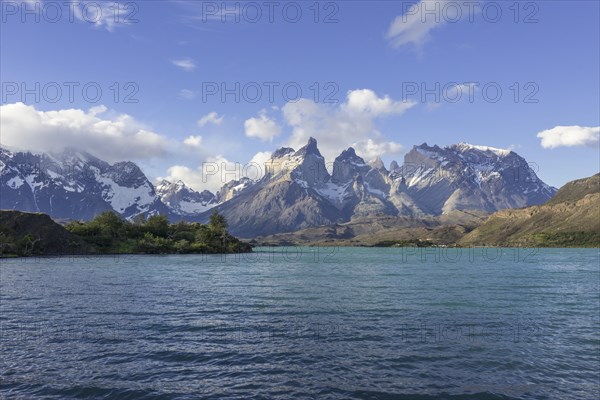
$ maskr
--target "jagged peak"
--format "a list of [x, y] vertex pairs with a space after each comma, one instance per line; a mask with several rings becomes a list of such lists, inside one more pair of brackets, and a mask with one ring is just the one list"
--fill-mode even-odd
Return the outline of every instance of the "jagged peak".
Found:
[[273, 153], [271, 157], [273, 159], [282, 157], [289, 154], [292, 154], [296, 151], [292, 148], [288, 147], [282, 147], [273, 152]]
[[295, 153], [295, 155], [307, 155], [311, 154], [315, 155], [319, 157], [322, 157], [317, 145], [317, 140], [312, 137], [310, 137], [306, 145], [304, 146]]
[[392, 172], [400, 169], [400, 167], [397, 161], [395, 160], [393, 160], [390, 164], [390, 171], [392, 171]]
[[156, 188], [162, 191], [173, 189], [177, 191], [185, 189], [191, 192], [194, 192], [194, 190], [190, 188], [181, 180], [177, 180], [176, 182], [172, 182], [166, 179], [162, 179], [157, 183]]
[[501, 157], [509, 155], [512, 151], [508, 149], [503, 149], [489, 146], [473, 145], [468, 143], [463, 142], [448, 147], [452, 149], [456, 149], [461, 152], [473, 150], [478, 150], [484, 152], [491, 152]]
[[424, 142], [420, 145], [415, 145], [414, 144], [413, 149], [420, 149], [433, 150], [437, 151], [442, 150], [437, 144], [432, 145], [434, 146], [429, 146], [427, 142]]
[[363, 162], [363, 159], [357, 155], [354, 148], [353, 147], [349, 147], [348, 149], [342, 151], [342, 153], [335, 159], [340, 161], [344, 160], [353, 159], [360, 159], [361, 162]]
[[203, 196], [210, 196], [215, 197], [215, 194], [209, 190], [206, 189], [199, 193]]
[[369, 160], [369, 165], [374, 168], [380, 170], [387, 171], [384, 164], [382, 159], [378, 156], [376, 157], [370, 161]]

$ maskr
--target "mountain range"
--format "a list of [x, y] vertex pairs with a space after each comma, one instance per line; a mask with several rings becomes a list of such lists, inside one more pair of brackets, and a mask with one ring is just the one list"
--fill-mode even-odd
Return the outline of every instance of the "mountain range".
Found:
[[377, 217], [403, 218], [414, 220], [449, 215], [455, 212], [491, 213], [499, 210], [543, 204], [555, 194], [556, 189], [542, 182], [527, 161], [513, 151], [462, 143], [444, 147], [421, 145], [413, 147], [405, 156], [401, 165], [394, 161], [387, 168], [379, 158], [366, 162], [350, 147], [338, 155], [329, 171], [315, 139], [311, 138], [302, 149], [282, 148], [276, 150], [265, 164], [263, 176], [257, 180], [246, 178], [226, 183], [217, 193], [195, 191], [182, 182], [161, 181], [154, 186], [135, 163], [129, 162], [110, 164], [85, 152], [69, 149], [57, 154], [36, 154], [0, 149], [0, 208], [47, 213], [54, 218], [88, 220], [101, 212], [112, 210], [128, 220], [140, 215], [167, 214], [170, 219], [205, 222], [215, 206], [227, 219], [233, 234], [248, 238]]

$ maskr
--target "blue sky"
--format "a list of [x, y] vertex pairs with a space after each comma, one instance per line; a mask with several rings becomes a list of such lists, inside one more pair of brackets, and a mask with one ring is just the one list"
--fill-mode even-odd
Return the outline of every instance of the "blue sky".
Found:
[[[540, 178], [557, 187], [570, 180], [599, 172], [598, 131], [600, 124], [600, 2], [594, 1], [506, 2], [477, 2], [471, 15], [463, 2], [346, 1], [317, 3], [319, 12], [315, 23], [315, 2], [279, 2], [269, 22], [269, 9], [264, 2], [228, 4], [229, 9], [238, 13], [240, 21], [236, 23], [234, 13], [227, 14], [225, 24], [220, 19], [222, 2], [158, 1], [122, 2], [119, 22], [114, 19], [114, 2], [104, 2], [103, 18], [95, 17], [98, 3], [89, 2], [87, 21], [80, 6], [74, 6], [72, 21], [64, 4], [60, 8], [62, 16], [53, 22], [57, 2], [3, 2], [1, 31], [2, 145], [41, 151], [64, 145], [77, 145], [108, 160], [131, 159], [139, 163], [150, 177], [180, 178], [200, 189], [199, 168], [203, 161], [222, 160], [244, 164], [253, 159], [262, 160], [268, 152], [285, 145], [298, 147], [310, 136], [316, 136], [328, 161], [352, 144], [366, 159], [380, 152], [385, 162], [401, 158], [413, 145], [423, 143], [445, 145], [462, 142], [512, 149], [537, 165]], [[239, 82], [240, 102], [233, 96], [207, 95], [205, 90], [223, 85], [233, 90]], [[103, 90], [101, 99], [84, 98], [81, 88], [90, 82]], [[55, 97], [52, 81], [65, 89], [65, 82], [76, 82], [72, 102], [66, 89]], [[22, 84], [34, 92], [38, 81], [40, 98], [23, 94]], [[257, 8], [263, 13], [258, 23], [251, 22]], [[22, 10], [37, 8], [42, 15], [24, 14]], [[303, 10], [298, 22], [292, 23], [296, 9]], [[297, 87], [301, 88], [303, 100], [294, 101]], [[136, 103], [123, 102], [127, 94], [133, 94]], [[272, 102], [266, 85], [275, 85]], [[263, 88], [262, 96], [255, 96], [255, 84]], [[462, 18], [455, 18], [456, 4], [461, 8]], [[287, 100], [281, 87], [288, 85]], [[325, 103], [327, 96], [338, 103]], [[460, 91], [462, 99], [452, 101]]]

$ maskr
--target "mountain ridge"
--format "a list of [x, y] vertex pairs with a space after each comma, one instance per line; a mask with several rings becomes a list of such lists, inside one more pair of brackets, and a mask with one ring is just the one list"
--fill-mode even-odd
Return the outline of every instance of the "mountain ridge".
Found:
[[512, 151], [463, 143], [442, 147], [425, 143], [413, 147], [405, 156], [402, 165], [393, 160], [388, 170], [378, 156], [367, 162], [350, 146], [334, 160], [331, 174], [327, 169], [316, 140], [311, 137], [303, 147], [297, 150], [287, 147], [278, 148], [265, 164], [265, 174], [255, 181], [245, 177], [225, 183], [217, 193], [194, 190], [181, 181], [173, 182], [162, 180], [154, 186], [135, 163], [125, 161], [110, 165], [88, 153], [70, 149], [58, 154], [13, 153], [4, 149], [0, 152], [0, 184], [3, 194], [0, 200], [0, 208], [47, 213], [56, 218], [87, 220], [104, 211], [113, 211], [125, 218], [132, 219], [139, 215], [167, 214], [171, 220], [206, 222], [214, 207], [228, 219], [233, 233], [243, 237], [255, 237], [325, 225], [345, 223], [358, 218], [381, 216], [419, 218], [444, 215], [456, 211], [478, 211], [489, 213], [506, 208], [515, 208], [545, 203], [557, 191], [540, 180], [525, 159]]
[[[295, 231], [313, 226], [344, 223], [360, 217], [381, 215], [419, 217], [444, 215], [455, 210], [493, 212], [500, 209], [542, 204], [553, 196], [556, 190], [540, 180], [526, 160], [512, 151], [463, 143], [444, 147], [423, 145], [415, 146], [406, 154], [403, 165], [391, 164], [389, 172], [380, 162], [368, 163], [351, 147], [345, 150], [335, 159], [331, 175], [326, 169], [315, 139], [310, 138], [307, 144], [297, 152], [287, 148], [278, 149], [265, 165], [283, 165], [287, 166], [276, 173], [267, 172], [263, 178], [252, 185], [253, 190], [216, 206], [230, 222], [233, 232], [243, 237], [249, 237]], [[199, 219], [208, 218], [206, 212]]]

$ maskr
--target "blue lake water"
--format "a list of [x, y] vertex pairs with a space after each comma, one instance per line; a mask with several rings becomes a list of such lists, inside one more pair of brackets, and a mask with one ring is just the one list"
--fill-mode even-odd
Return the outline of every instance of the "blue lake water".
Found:
[[600, 261], [598, 249], [547, 249], [541, 250], [477, 249], [260, 248], [255, 254], [241, 256], [166, 256], [76, 257], [0, 260], [0, 398], [94, 398], [189, 399], [196, 398], [435, 399], [600, 399]]

